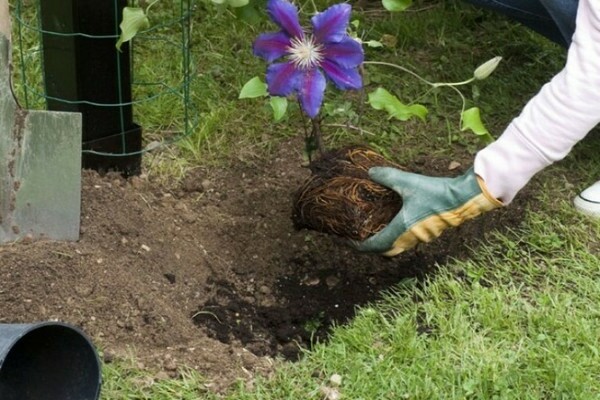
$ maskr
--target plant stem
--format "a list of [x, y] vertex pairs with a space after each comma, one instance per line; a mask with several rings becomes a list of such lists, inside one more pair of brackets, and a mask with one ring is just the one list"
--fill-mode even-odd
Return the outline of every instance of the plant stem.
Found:
[[347, 124], [338, 124], [332, 123], [330, 124], [325, 124], [325, 126], [330, 127], [344, 128], [347, 129], [359, 131], [360, 133], [364, 133], [372, 136], [376, 136], [375, 133], [369, 131], [359, 127], [353, 125]]
[[300, 100], [297, 98], [298, 105], [300, 108], [300, 116], [302, 120], [302, 124], [304, 132], [305, 140], [308, 139], [309, 135], [307, 128], [306, 119], [304, 114], [302, 111]]
[[448, 86], [452, 89], [457, 92], [457, 93], [460, 97], [462, 101], [461, 114], [460, 113], [459, 129], [463, 130], [462, 129], [462, 122], [463, 114], [465, 110], [466, 106], [466, 100], [464, 96], [460, 90], [453, 86]]
[[396, 64], [384, 62], [372, 61], [364, 61], [363, 64], [382, 65], [392, 67], [400, 70], [404, 72], [408, 73], [421, 81], [435, 88], [440, 87], [452, 87], [464, 85], [468, 84], [474, 81], [477, 78], [473, 77], [466, 80], [458, 82], [431, 82], [422, 77], [416, 73], [402, 66]]
[[396, 64], [384, 62], [374, 61], [364, 61], [363, 64], [380, 65], [392, 67], [403, 71], [413, 76], [423, 82], [429, 85], [434, 86], [435, 86], [435, 83], [429, 81], [423, 78], [419, 75], [416, 73], [402, 66]]
[[445, 83], [447, 82], [441, 82], [435, 83], [434, 82], [433, 87], [443, 87], [447, 86], [448, 87], [452, 87], [464, 85], [471, 83], [477, 78], [473, 77], [472, 78], [459, 82], [451, 82]]
[[322, 156], [325, 152], [325, 148], [321, 132], [320, 124], [320, 120], [317, 118], [313, 118], [312, 120], [311, 118], [312, 126], [312, 130], [311, 134], [315, 139], [315, 141], [319, 152]]
[[[358, 117], [356, 123], [360, 124], [364, 112], [364, 108], [366, 91], [364, 86], [361, 86], [360, 90], [359, 91], [359, 100], [358, 104], [359, 104], [357, 113]], [[360, 65], [358, 70], [364, 83], [364, 79], [365, 71], [364, 65]], [[350, 121], [351, 120], [348, 120], [348, 125]]]
[[145, 14], [148, 14], [148, 12], [152, 6], [158, 2], [159, 1], [161, 0], [155, 0], [151, 2], [148, 6], [145, 11]]
[[[318, 148], [318, 144], [317, 140], [321, 140], [315, 133], [315, 121], [311, 119], [312, 124], [312, 128], [310, 134], [307, 127], [307, 119], [304, 113], [299, 99], [297, 97], [297, 101], [300, 109], [300, 116], [302, 120], [302, 124], [304, 132], [305, 150], [309, 163], [313, 162], [312, 161], [312, 155], [314, 150], [313, 143], [317, 143], [317, 149], [321, 152], [321, 148]], [[320, 137], [320, 129], [317, 128], [319, 135]]]

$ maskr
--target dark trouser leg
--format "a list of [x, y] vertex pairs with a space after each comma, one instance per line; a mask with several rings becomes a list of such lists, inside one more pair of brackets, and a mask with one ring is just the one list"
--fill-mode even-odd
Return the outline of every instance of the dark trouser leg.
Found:
[[465, 0], [471, 4], [499, 12], [531, 29], [564, 47], [568, 47], [575, 27], [575, 20], [578, 0]]

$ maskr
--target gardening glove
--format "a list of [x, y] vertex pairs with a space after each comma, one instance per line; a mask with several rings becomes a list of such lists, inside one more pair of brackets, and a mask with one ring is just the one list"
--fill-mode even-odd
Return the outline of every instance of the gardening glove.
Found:
[[475, 174], [472, 168], [462, 175], [455, 178], [439, 178], [404, 172], [395, 168], [385, 167], [375, 167], [368, 170], [371, 179], [395, 191], [402, 197], [403, 205], [400, 211], [388, 225], [381, 231], [361, 242], [353, 242], [354, 246], [360, 251], [382, 253], [387, 256], [393, 256], [411, 248], [420, 242], [426, 243], [438, 237], [447, 228], [454, 227], [487, 211], [500, 207], [504, 204], [489, 194], [482, 179]]

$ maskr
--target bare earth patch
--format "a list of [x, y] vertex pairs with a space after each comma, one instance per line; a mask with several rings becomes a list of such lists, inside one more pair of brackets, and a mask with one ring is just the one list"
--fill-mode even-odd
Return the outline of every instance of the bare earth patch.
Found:
[[[238, 378], [246, 379], [257, 373], [267, 373], [272, 367], [271, 359], [277, 355], [294, 361], [300, 355], [299, 346], [310, 347], [311, 339], [325, 341], [332, 322], [340, 324], [353, 317], [356, 307], [378, 299], [380, 292], [406, 278], [435, 273], [436, 263], [442, 263], [450, 257], [460, 257], [488, 231], [517, 225], [521, 219], [528, 192], [523, 193], [508, 211], [500, 210], [468, 223], [433, 243], [392, 259], [357, 253], [331, 236], [294, 229], [291, 218], [293, 193], [310, 173], [301, 166], [298, 142], [283, 143], [273, 159], [233, 163], [227, 168], [194, 171], [179, 185], [169, 188], [139, 177], [126, 180], [115, 174], [104, 176], [84, 171], [81, 238], [77, 243], [36, 242], [0, 246], [0, 323], [12, 323], [56, 319], [80, 326], [105, 353], [106, 362], [133, 354], [148, 369], [176, 374], [180, 366], [197, 368], [219, 391]], [[425, 157], [406, 169], [438, 176], [461, 173], [468, 165], [448, 172], [450, 160], [429, 159]]]

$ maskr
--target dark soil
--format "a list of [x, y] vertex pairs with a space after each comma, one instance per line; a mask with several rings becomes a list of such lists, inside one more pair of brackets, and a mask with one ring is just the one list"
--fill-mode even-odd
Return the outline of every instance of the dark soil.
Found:
[[[508, 210], [496, 211], [461, 226], [431, 244], [390, 259], [375, 255], [360, 254], [340, 243], [332, 236], [294, 229], [291, 218], [292, 194], [309, 175], [309, 170], [301, 167], [300, 142], [283, 143], [272, 159], [233, 163], [227, 168], [193, 170], [183, 182], [172, 187], [158, 184], [145, 176], [125, 180], [117, 175], [100, 176], [94, 172], [84, 171], [81, 237], [78, 243], [24, 242], [0, 246], [0, 323], [29, 322], [43, 320], [61, 320], [81, 327], [104, 352], [106, 361], [134, 354], [142, 365], [152, 370], [164, 370], [173, 375], [183, 365], [195, 368], [205, 375], [217, 391], [238, 378], [251, 379], [247, 374], [266, 373], [271, 367], [270, 357], [279, 356], [295, 361], [299, 355], [299, 347], [310, 347], [312, 340], [326, 341], [331, 323], [342, 324], [352, 318], [357, 307], [378, 299], [382, 291], [409, 277], [421, 277], [435, 272], [436, 265], [454, 257], [463, 257], [490, 230], [514, 226], [521, 221], [528, 192], [524, 191]], [[438, 176], [457, 175], [469, 167], [468, 162], [451, 172], [448, 167], [452, 160], [424, 157], [407, 169]]]

